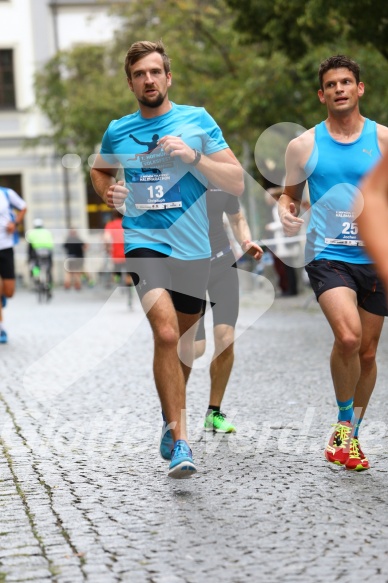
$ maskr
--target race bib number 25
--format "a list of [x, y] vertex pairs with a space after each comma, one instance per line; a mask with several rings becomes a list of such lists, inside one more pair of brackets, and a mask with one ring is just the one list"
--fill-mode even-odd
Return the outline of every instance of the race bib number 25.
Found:
[[324, 243], [329, 244], [351, 246], [364, 246], [363, 242], [359, 237], [358, 232], [359, 234], [357, 222], [354, 219], [354, 213], [350, 211], [339, 211], [327, 210], [326, 234]]

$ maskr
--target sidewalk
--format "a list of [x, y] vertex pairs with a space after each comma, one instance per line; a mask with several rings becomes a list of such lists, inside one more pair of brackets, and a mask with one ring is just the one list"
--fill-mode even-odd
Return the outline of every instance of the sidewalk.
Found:
[[157, 455], [162, 418], [152, 376], [152, 335], [138, 302], [130, 312], [123, 292], [97, 288], [73, 292], [56, 291], [52, 303], [40, 306], [31, 292], [19, 290], [4, 312], [10, 343], [0, 347], [0, 582], [27, 581], [65, 583], [200, 583], [211, 580], [233, 583], [306, 583], [357, 582], [367, 578], [373, 583], [388, 582], [387, 548], [388, 534], [385, 506], [387, 502], [388, 444], [387, 433], [388, 329], [384, 330], [380, 349], [378, 382], [361, 433], [362, 444], [370, 458], [372, 470], [356, 475], [326, 463], [322, 451], [336, 414], [329, 368], [331, 332], [310, 293], [273, 300], [265, 288], [243, 296], [237, 331], [236, 359], [225, 401], [225, 410], [239, 431], [231, 436], [210, 435], [201, 430], [208, 397], [208, 371], [211, 349], [196, 363], [188, 387], [188, 408], [191, 442], [199, 473], [190, 480], [176, 481], [167, 478], [167, 463]]

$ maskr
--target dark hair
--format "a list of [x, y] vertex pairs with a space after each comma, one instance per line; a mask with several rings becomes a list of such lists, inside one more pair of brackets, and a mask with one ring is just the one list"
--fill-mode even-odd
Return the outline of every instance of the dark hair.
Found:
[[360, 67], [357, 62], [344, 55], [337, 55], [328, 58], [321, 63], [318, 71], [320, 87], [323, 91], [323, 77], [325, 73], [332, 69], [346, 68], [352, 72], [358, 85], [360, 81]]
[[164, 68], [166, 74], [170, 72], [170, 60], [168, 56], [165, 51], [165, 48], [161, 40], [157, 42], [145, 41], [139, 41], [132, 44], [128, 51], [126, 55], [124, 68], [127, 76], [129, 79], [131, 78], [130, 67], [138, 61], [144, 57], [154, 52], [156, 52], [160, 54], [163, 60]]

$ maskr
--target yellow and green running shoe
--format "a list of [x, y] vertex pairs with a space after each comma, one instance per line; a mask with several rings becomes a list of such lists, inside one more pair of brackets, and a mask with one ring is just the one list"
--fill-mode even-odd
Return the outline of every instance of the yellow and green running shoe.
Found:
[[209, 410], [205, 418], [204, 427], [205, 431], [210, 431], [222, 433], [232, 433], [236, 432], [236, 428], [226, 419], [226, 415], [219, 411], [215, 411]]
[[349, 457], [345, 464], [345, 467], [347, 470], [360, 471], [366, 470], [370, 468], [369, 462], [367, 458], [363, 452], [359, 443], [358, 438], [352, 437], [350, 444], [350, 448]]

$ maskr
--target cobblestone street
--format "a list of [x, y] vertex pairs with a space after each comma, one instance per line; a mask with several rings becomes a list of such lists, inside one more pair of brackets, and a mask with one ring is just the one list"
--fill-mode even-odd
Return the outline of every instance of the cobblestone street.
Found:
[[[208, 402], [211, 342], [204, 357], [196, 362], [188, 387], [188, 410], [191, 444], [199, 472], [190, 480], [172, 480], [167, 477], [168, 463], [159, 457], [158, 444], [161, 427], [160, 407], [152, 377], [152, 336], [137, 299], [131, 311], [123, 290], [83, 289], [80, 293], [57, 290], [50, 305], [39, 305], [31, 292], [20, 288], [3, 313], [10, 343], [0, 346], [0, 582], [109, 583], [200, 583], [217, 580], [224, 583], [357, 582], [383, 583], [388, 581], [388, 439], [387, 435], [388, 327], [383, 332], [378, 358], [380, 376], [359, 436], [372, 465], [369, 471], [356, 474], [326, 463], [322, 452], [336, 418], [336, 409], [329, 368], [332, 334], [309, 290], [294, 298], [273, 299], [266, 286], [244, 295], [237, 330], [236, 361], [222, 408], [237, 426], [236, 435], [224, 436], [202, 432], [203, 420]], [[209, 339], [212, 319], [208, 317], [206, 326]]]

